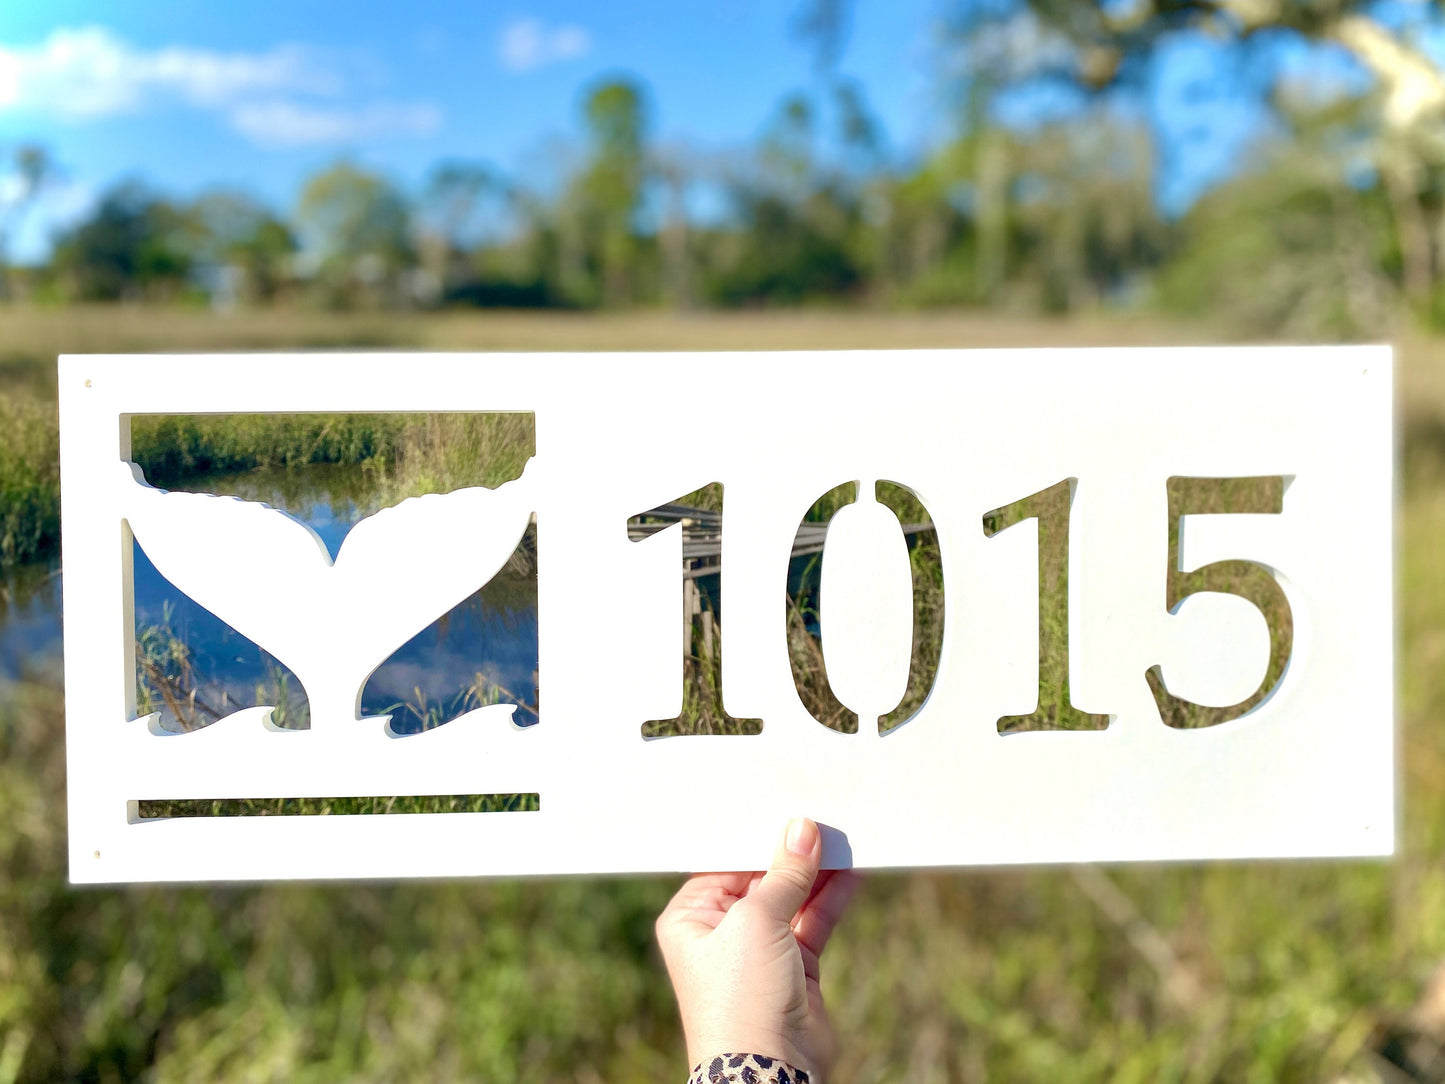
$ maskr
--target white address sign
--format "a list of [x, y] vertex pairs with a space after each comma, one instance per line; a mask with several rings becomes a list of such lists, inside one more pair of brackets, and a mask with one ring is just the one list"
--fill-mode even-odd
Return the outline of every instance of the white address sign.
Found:
[[[60, 363], [67, 726], [72, 880], [88, 881], [440, 876], [761, 868], [784, 818], [805, 812], [825, 824], [825, 862], [870, 867], [1391, 853], [1394, 835], [1392, 383], [1386, 347], [780, 353], [67, 356]], [[536, 455], [513, 482], [408, 500], [354, 525], [334, 559], [309, 527], [259, 503], [153, 489], [130, 460], [130, 419], [140, 414], [528, 411], [535, 419]], [[414, 735], [358, 711], [363, 685], [393, 652], [495, 576], [531, 522], [536, 529], [539, 708], [535, 725], [518, 726], [510, 706], [493, 704]], [[309, 701], [309, 729], [279, 730], [266, 707], [244, 709], [191, 733], [168, 733], [136, 711], [132, 538], [171, 583], [291, 668]], [[717, 703], [739, 733], [656, 736], [685, 711], [678, 614], [695, 592], [684, 569], [684, 530], [637, 516], [712, 484], [723, 494], [707, 521], [727, 630], [706, 628]], [[458, 795], [536, 794], [527, 811], [307, 816], [141, 816], [141, 804], [169, 800]], [[788, 573], [804, 514], [823, 494], [852, 483], [842, 508], [812, 530], [821, 553], [822, 692], [804, 698], [789, 653]], [[926, 527], [936, 539], [941, 642], [915, 649], [916, 566], [905, 537]]]

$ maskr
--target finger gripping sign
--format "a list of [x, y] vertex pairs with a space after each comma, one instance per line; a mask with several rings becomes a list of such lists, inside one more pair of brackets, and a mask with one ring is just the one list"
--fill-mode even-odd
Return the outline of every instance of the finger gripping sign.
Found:
[[[1392, 389], [1386, 347], [784, 353], [70, 356], [60, 362], [70, 874], [74, 882], [530, 874], [763, 868], [782, 821], [803, 812], [825, 824], [825, 864], [878, 867], [1241, 857], [1379, 855], [1393, 851]], [[130, 460], [130, 419], [147, 414], [525, 411], [535, 419], [536, 454], [511, 482], [406, 500], [355, 524], [333, 557], [309, 527], [257, 502], [153, 488]], [[538, 718], [521, 726], [512, 706], [488, 705], [419, 734], [358, 710], [362, 686], [390, 654], [496, 576], [531, 523], [536, 525]], [[280, 729], [267, 706], [242, 709], [190, 733], [169, 733], [136, 707], [132, 553], [136, 544], [175, 586], [291, 669], [310, 703], [309, 728]], [[520, 811], [304, 816], [141, 816], [147, 801], [535, 794]], [[787, 593], [795, 554], [815, 554], [822, 575], [816, 607], [803, 614]], [[680, 733], [697, 696], [714, 697], [719, 733]], [[698, 561], [717, 579], [705, 606], [699, 602]], [[707, 509], [678, 501], [711, 486]]]

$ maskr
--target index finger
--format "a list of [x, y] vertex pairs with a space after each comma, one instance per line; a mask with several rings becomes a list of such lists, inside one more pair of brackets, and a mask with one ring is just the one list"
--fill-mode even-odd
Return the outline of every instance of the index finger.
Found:
[[715, 907], [725, 910], [746, 892], [750, 880], [754, 875], [750, 872], [713, 872], [692, 874], [679, 888], [664, 910], [664, 915], [682, 910]]
[[820, 876], [818, 888], [800, 910], [793, 926], [795, 936], [798, 942], [816, 956], [821, 955], [831, 935], [856, 891], [860, 881], [859, 875], [852, 869], [824, 871]]

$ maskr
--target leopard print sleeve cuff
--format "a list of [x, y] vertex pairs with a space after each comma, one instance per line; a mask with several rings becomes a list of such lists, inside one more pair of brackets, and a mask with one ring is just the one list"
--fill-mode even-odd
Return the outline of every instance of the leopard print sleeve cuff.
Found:
[[806, 1071], [795, 1069], [778, 1059], [755, 1054], [724, 1053], [707, 1060], [695, 1067], [688, 1079], [688, 1084], [809, 1084], [810, 1078]]

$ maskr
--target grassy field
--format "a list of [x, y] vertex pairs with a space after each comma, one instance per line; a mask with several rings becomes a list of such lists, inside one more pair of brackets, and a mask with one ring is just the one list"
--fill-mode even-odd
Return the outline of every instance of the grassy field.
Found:
[[[1432, 1049], [1416, 1035], [1445, 1020], [1445, 661], [1445, 344], [1407, 335], [1400, 342], [1405, 467], [1400, 522], [1400, 656], [1404, 802], [1399, 856], [1390, 862], [1240, 863], [872, 876], [829, 951], [824, 984], [843, 1048], [837, 1081], [1063, 1080], [1282, 1081], [1401, 1080], [1389, 1066]], [[680, 1081], [685, 1069], [670, 995], [651, 940], [652, 920], [676, 884], [671, 878], [489, 883], [73, 890], [65, 883], [63, 719], [58, 696], [48, 688], [18, 687], [0, 708], [0, 1084], [16, 1080], [393, 1080]], [[480, 349], [599, 349], [1053, 345], [1207, 341], [1209, 331], [1144, 323], [1032, 323], [953, 316], [891, 318], [840, 313], [730, 317], [493, 315], [351, 318], [289, 314], [226, 317], [98, 310], [0, 313], [1, 428], [21, 451], [0, 462], [1, 516], [14, 493], [47, 493], [44, 453], [52, 355], [62, 351], [374, 346]]]

